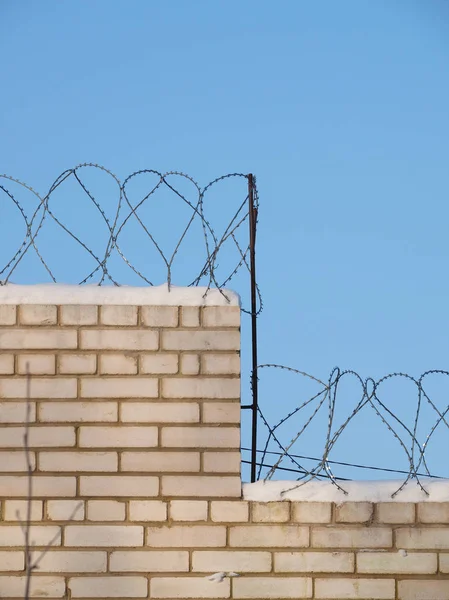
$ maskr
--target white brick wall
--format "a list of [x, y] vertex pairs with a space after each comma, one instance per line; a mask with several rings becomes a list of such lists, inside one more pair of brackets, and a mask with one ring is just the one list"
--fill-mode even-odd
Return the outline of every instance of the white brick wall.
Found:
[[331, 528], [323, 527], [317, 527], [313, 529], [311, 545], [316, 548], [392, 548], [392, 533], [391, 529], [383, 528], [379, 527], [370, 529], [365, 529], [353, 527], [335, 527]]
[[246, 577], [236, 579], [233, 586], [234, 598], [239, 599], [258, 599], [262, 597], [274, 599], [281, 598], [283, 599], [312, 598], [312, 579], [304, 577], [290, 577], [286, 578], [278, 577], [274, 578], [270, 577]]
[[27, 374], [27, 366], [30, 374], [37, 375], [51, 375], [56, 373], [56, 354], [19, 354], [17, 358], [18, 374]]
[[181, 473], [198, 472], [200, 468], [200, 454], [197, 452], [167, 452], [156, 450], [152, 452], [130, 452], [124, 451], [121, 455], [121, 471], [128, 471], [151, 472], [159, 472], [163, 473], [170, 472], [177, 472]]
[[208, 515], [208, 505], [207, 501], [187, 500], [175, 500], [170, 502], [170, 519], [177, 521], [207, 521]]
[[315, 598], [320, 599], [364, 599], [369, 598], [373, 600], [393, 600], [395, 597], [395, 583], [393, 579], [348, 579], [344, 578], [338, 579], [332, 579], [320, 578], [315, 581]]
[[129, 519], [132, 521], [152, 522], [167, 521], [167, 503], [159, 500], [147, 500], [137, 501], [131, 500], [129, 503]]
[[353, 573], [355, 568], [355, 562], [353, 553], [343, 552], [314, 552], [308, 551], [306, 552], [276, 552], [274, 555], [274, 571], [282, 573]]
[[124, 495], [128, 497], [153, 497], [158, 495], [159, 491], [159, 479], [155, 477], [130, 476], [126, 475], [121, 476], [111, 475], [104, 475], [100, 476], [80, 476], [80, 493], [82, 496], [123, 497]]
[[143, 545], [143, 527], [132, 525], [125, 526], [119, 525], [67, 525], [65, 528], [65, 546], [72, 547], [134, 547]]
[[126, 504], [125, 502], [106, 500], [90, 500], [87, 504], [88, 508], [87, 509], [88, 512], [87, 517], [89, 521], [124, 521], [126, 516]]
[[146, 598], [148, 593], [148, 581], [145, 577], [127, 576], [99, 576], [97, 577], [78, 577], [69, 579], [69, 588], [71, 592], [71, 598]]
[[252, 573], [256, 572], [259, 573], [270, 572], [272, 567], [272, 558], [270, 552], [258, 551], [231, 551], [227, 550], [221, 551], [194, 551], [192, 561], [192, 570], [195, 572], [211, 573], [224, 571], [227, 572]]
[[184, 573], [189, 571], [189, 553], [186, 551], [166, 551], [162, 550], [154, 551], [113, 551], [110, 558], [110, 572], [142, 572], [146, 573], [171, 572], [175, 572]]
[[309, 546], [309, 532], [308, 528], [294, 525], [274, 525], [270, 526], [258, 525], [230, 526], [230, 532], [229, 545], [232, 547], [244, 547], [249, 548], [258, 547], [262, 548], [271, 547], [288, 547], [295, 548]]
[[198, 599], [203, 598], [211, 599], [216, 598], [230, 598], [230, 580], [226, 579], [218, 585], [203, 578], [185, 577], [168, 578], [166, 577], [156, 577], [151, 579], [150, 588], [150, 597], [163, 599], [170, 598]]
[[[65, 593], [65, 582], [63, 577], [51, 576], [45, 576], [37, 575], [31, 580], [30, 597], [37, 597], [60, 598], [64, 597]], [[23, 598], [25, 591], [25, 583], [26, 579], [24, 576], [20, 577], [0, 576], [0, 587], [4, 598]]]
[[57, 322], [57, 307], [52, 305], [21, 305], [19, 311], [19, 323], [22, 325], [55, 325]]
[[80, 305], [65, 305], [60, 307], [60, 321], [61, 325], [96, 325], [98, 321], [98, 306]]
[[132, 426], [124, 425], [120, 427], [98, 426], [81, 426], [79, 432], [79, 446], [83, 448], [120, 448], [143, 447], [148, 448], [157, 446], [158, 440], [158, 428], [150, 426]]
[[208, 547], [224, 547], [226, 544], [226, 528], [223, 526], [199, 525], [174, 525], [169, 528], [161, 528], [149, 527], [147, 533], [147, 543], [148, 547], [177, 548]]
[[[26, 517], [28, 481], [23, 442], [26, 405], [26, 364], [31, 372], [30, 429], [30, 462], [34, 470], [31, 539], [35, 545], [34, 558], [55, 537], [32, 579], [31, 597], [86, 599], [135, 598], [172, 600], [190, 598], [268, 599], [441, 600], [449, 598], [449, 502], [396, 503], [343, 502], [248, 502], [241, 499], [240, 460], [240, 314], [239, 307], [57, 306], [49, 304], [0, 307], [0, 597], [23, 598], [24, 582], [24, 536], [16, 515]], [[205, 577], [218, 572], [234, 571], [242, 575], [216, 584]]]

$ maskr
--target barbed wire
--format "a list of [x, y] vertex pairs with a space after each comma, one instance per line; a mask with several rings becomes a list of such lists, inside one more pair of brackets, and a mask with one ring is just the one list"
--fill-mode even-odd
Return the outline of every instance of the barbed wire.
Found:
[[[307, 373], [284, 365], [272, 364], [260, 364], [257, 370], [272, 369], [283, 370], [309, 379], [319, 385], [318, 391], [297, 406], [275, 424], [271, 426], [259, 404], [258, 413], [268, 432], [263, 448], [259, 451], [257, 480], [262, 478], [262, 468], [269, 469], [264, 478], [270, 481], [278, 470], [288, 470], [299, 474], [296, 480], [300, 482], [290, 489], [295, 489], [314, 479], [326, 477], [341, 491], [347, 495], [342, 478], [334, 475], [331, 465], [343, 465], [348, 467], [402, 474], [406, 476], [392, 497], [401, 492], [410, 480], [415, 480], [422, 491], [428, 494], [422, 483], [420, 478], [442, 478], [431, 473], [426, 458], [426, 450], [439, 425], [444, 425], [449, 429], [448, 415], [449, 404], [441, 411], [432, 399], [425, 385], [430, 377], [436, 375], [449, 376], [449, 371], [437, 370], [426, 371], [418, 379], [401, 372], [389, 374], [377, 380], [370, 378], [363, 380], [355, 371], [334, 368], [327, 381], [323, 382]], [[350, 423], [365, 407], [369, 407], [401, 448], [409, 466], [408, 470], [378, 467], [334, 460], [330, 460], [329, 456]], [[388, 380], [399, 380], [404, 379], [412, 383], [416, 392], [416, 410], [412, 411], [408, 408], [412, 423], [409, 427], [386, 403], [381, 397], [382, 387]], [[292, 449], [322, 410], [327, 410], [327, 425], [322, 454], [319, 458], [293, 453]], [[359, 395], [354, 407], [338, 426], [336, 416], [339, 387], [344, 379], [352, 378], [359, 386]], [[277, 430], [285, 423], [300, 418], [301, 411], [308, 406], [310, 413], [305, 417], [299, 428], [295, 425], [295, 434], [287, 444], [282, 441]], [[427, 432], [420, 441], [418, 437], [424, 406], [428, 406], [436, 417], [435, 421], [427, 428]], [[272, 441], [280, 450], [274, 452], [268, 448]], [[315, 466], [309, 468], [304, 464], [304, 460], [316, 462]], [[277, 457], [273, 464], [268, 464], [268, 455]], [[287, 459], [294, 467], [287, 469], [283, 463]]]
[[[145, 272], [127, 257], [120, 244], [120, 238], [130, 222], [134, 222], [147, 237], [165, 269], [168, 288], [172, 286], [172, 273], [174, 261], [181, 252], [181, 247], [194, 222], [201, 222], [202, 241], [205, 258], [200, 264], [194, 265], [195, 274], [188, 286], [203, 286], [207, 289], [216, 288], [225, 296], [224, 289], [241, 270], [250, 272], [249, 259], [250, 248], [248, 228], [242, 235], [244, 242], [238, 241], [237, 236], [249, 222], [249, 180], [253, 188], [253, 196], [257, 211], [259, 200], [254, 178], [242, 173], [231, 173], [218, 177], [202, 188], [190, 175], [177, 171], [160, 172], [152, 169], [135, 171], [122, 181], [111, 171], [100, 165], [92, 163], [84, 163], [60, 173], [45, 195], [41, 195], [29, 185], [9, 175], [0, 175], [0, 194], [15, 206], [25, 225], [25, 233], [10, 256], [0, 256], [0, 286], [8, 283], [26, 256], [33, 252], [52, 281], [57, 283], [57, 278], [51, 264], [51, 258], [45, 257], [39, 243], [45, 236], [45, 225], [49, 221], [55, 224], [94, 261], [95, 266], [84, 275], [78, 283], [83, 284], [97, 279], [98, 285], [112, 284], [117, 286], [121, 284], [108, 267], [113, 255], [118, 255], [129, 269], [147, 285], [155, 285], [151, 273]], [[52, 203], [56, 191], [71, 177], [77, 184], [81, 191], [97, 210], [106, 227], [107, 237], [101, 252], [96, 252], [57, 215]], [[173, 196], [190, 214], [172, 252], [164, 253], [150, 222], [146, 222], [139, 212], [162, 188]], [[247, 180], [246, 189], [222, 234], [214, 225], [214, 208], [207, 206], [207, 196], [224, 181], [233, 178]], [[116, 198], [107, 207], [97, 199], [85, 182], [84, 169], [93, 169], [110, 177], [116, 188]], [[238, 256], [236, 264], [227, 268], [227, 273], [218, 276], [218, 263], [224, 244], [233, 243]], [[9, 188], [7, 182], [12, 182], [24, 190], [28, 190], [34, 197], [37, 206], [27, 215], [23, 204]], [[155, 178], [136, 203], [131, 201], [129, 191], [130, 184], [149, 175]], [[174, 180], [188, 182], [192, 187], [194, 197], [190, 199], [180, 190], [180, 186]], [[257, 285], [258, 303], [258, 315], [262, 309], [261, 291]], [[10, 227], [9, 223], [3, 221], [4, 227]], [[243, 312], [250, 313], [248, 309], [242, 307]], [[229, 200], [235, 203], [235, 197]], [[107, 216], [107, 209], [112, 216]]]
[[[11, 254], [2, 254], [0, 245], [0, 286], [9, 283], [26, 257], [32, 254], [43, 267], [52, 281], [57, 283], [51, 257], [47, 259], [40, 243], [46, 239], [46, 223], [52, 222], [94, 262], [94, 267], [89, 269], [77, 283], [82, 284], [96, 280], [97, 285], [121, 285], [111, 268], [111, 263], [117, 256], [131, 272], [147, 285], [154, 285], [153, 268], [148, 272], [140, 267], [126, 255], [120, 240], [131, 222], [146, 236], [162, 265], [169, 290], [172, 284], [174, 261], [184, 252], [190, 258], [184, 241], [195, 223], [199, 222], [203, 259], [193, 266], [194, 274], [188, 286], [205, 286], [206, 294], [213, 287], [226, 296], [225, 288], [242, 272], [253, 280], [258, 301], [256, 311], [242, 307], [242, 311], [256, 318], [262, 312], [263, 304], [260, 289], [251, 270], [251, 254], [254, 250], [259, 201], [255, 179], [252, 175], [233, 173], [220, 176], [202, 187], [190, 176], [178, 171], [161, 172], [150, 169], [135, 171], [122, 181], [106, 167], [92, 163], [84, 163], [60, 173], [45, 195], [41, 195], [29, 185], [9, 175], [0, 175], [0, 199], [12, 203], [25, 226], [24, 235]], [[328, 479], [343, 492], [345, 478], [336, 476], [332, 469], [333, 465], [406, 475], [404, 480], [392, 496], [398, 494], [413, 478], [425, 493], [421, 478], [440, 477], [431, 473], [426, 458], [426, 451], [438, 427], [444, 425], [449, 428], [449, 404], [443, 411], [439, 410], [424, 387], [427, 378], [433, 375], [449, 375], [448, 371], [436, 370], [428, 371], [416, 379], [404, 373], [392, 373], [376, 381], [371, 378], [363, 379], [354, 371], [335, 368], [325, 382], [303, 371], [277, 364], [262, 364], [257, 367], [256, 377], [252, 379], [253, 404], [245, 407], [258, 414], [268, 433], [263, 448], [258, 450], [253, 446], [250, 464], [258, 466], [257, 480], [265, 468], [265, 479], [271, 479], [277, 471], [298, 474], [298, 487], [314, 479]], [[367, 406], [373, 411], [373, 415], [400, 447], [407, 461], [408, 470], [388, 468], [331, 460], [329, 456], [349, 425]], [[262, 369], [275, 369], [299, 375], [318, 386], [318, 391], [272, 426], [255, 398], [254, 391]], [[106, 237], [100, 250], [95, 251], [76, 233], [72, 225], [64, 222], [52, 205], [57, 190], [64, 190], [63, 183], [73, 181], [100, 217], [106, 228]], [[154, 225], [140, 210], [162, 190], [187, 210], [188, 216], [170, 253], [164, 253]], [[379, 394], [385, 382], [394, 379], [406, 379], [415, 386], [417, 397], [416, 410], [411, 412], [412, 422], [410, 428], [389, 408]], [[224, 226], [216, 222], [216, 213], [209, 200], [209, 195], [226, 181], [245, 179], [245, 190], [240, 197], [225, 198], [234, 207]], [[293, 453], [293, 448], [322, 413], [327, 409], [327, 424], [322, 453], [316, 457]], [[337, 426], [336, 410], [341, 382], [351, 378], [359, 387], [357, 402], [347, 417]], [[101, 203], [86, 183], [85, 168], [108, 176], [115, 189], [116, 198]], [[287, 422], [292, 423], [306, 413], [306, 406], [309, 411], [289, 443], [282, 442], [279, 428]], [[423, 405], [436, 414], [436, 420], [419, 442]], [[36, 204], [27, 214], [20, 199], [11, 189], [11, 185], [30, 192]], [[132, 201], [131, 186], [149, 175], [154, 178], [151, 184], [145, 183], [137, 201]], [[253, 359], [257, 365], [257, 336], [253, 334]], [[192, 198], [182, 191], [182, 184], [191, 185]], [[238, 257], [229, 264], [229, 244]], [[63, 258], [65, 270], [70, 270], [72, 257]], [[251, 217], [253, 221], [253, 246], [251, 246], [250, 225]], [[10, 230], [11, 226], [6, 219], [0, 223]], [[316, 463], [308, 468], [303, 461]], [[270, 448], [273, 443], [278, 447], [275, 452]], [[292, 465], [286, 467], [285, 459]], [[166, 230], [172, 224], [168, 220]]]

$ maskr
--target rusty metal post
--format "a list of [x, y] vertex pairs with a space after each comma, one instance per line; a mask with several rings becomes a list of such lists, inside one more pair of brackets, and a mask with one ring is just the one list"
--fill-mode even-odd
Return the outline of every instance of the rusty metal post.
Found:
[[257, 298], [256, 275], [255, 247], [256, 243], [257, 209], [255, 202], [254, 190], [255, 186], [255, 179], [252, 174], [248, 174], [248, 181], [249, 214], [250, 262], [251, 310], [252, 350], [252, 372], [251, 376], [252, 396], [252, 431], [251, 454], [251, 482], [256, 482], [257, 452], [257, 430], [258, 408], [258, 383], [257, 368], [258, 364], [257, 351]]

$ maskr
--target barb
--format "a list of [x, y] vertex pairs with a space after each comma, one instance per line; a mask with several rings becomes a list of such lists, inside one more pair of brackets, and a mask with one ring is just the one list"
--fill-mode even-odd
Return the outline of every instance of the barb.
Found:
[[[353, 467], [400, 474], [406, 476], [391, 497], [401, 492], [410, 481], [414, 480], [423, 492], [427, 494], [422, 478], [442, 478], [431, 473], [426, 461], [426, 453], [430, 442], [438, 427], [445, 426], [449, 429], [449, 404], [443, 409], [439, 409], [423, 382], [430, 383], [431, 376], [449, 376], [449, 371], [435, 370], [425, 372], [417, 379], [403, 373], [392, 373], [376, 381], [371, 378], [363, 380], [357, 373], [347, 370], [334, 369], [326, 383], [305, 372], [282, 365], [272, 364], [263, 364], [258, 366], [258, 371], [265, 369], [275, 369], [288, 372], [310, 380], [319, 386], [317, 392], [301, 402], [285, 416], [272, 425], [268, 421], [259, 404], [258, 410], [260, 419], [268, 432], [262, 449], [257, 451], [259, 468], [258, 479], [262, 479], [262, 469], [265, 469], [265, 480], [271, 479], [279, 470], [298, 473], [297, 479], [300, 483], [291, 486], [293, 490], [316, 478], [327, 478], [339, 489], [346, 494], [342, 477], [336, 477], [332, 470], [332, 465]], [[402, 450], [409, 466], [408, 470], [403, 469], [385, 468], [329, 459], [330, 455], [350, 424], [360, 413], [369, 408], [384, 428], [387, 435], [391, 436]], [[383, 397], [385, 384], [390, 380], [407, 381], [413, 385], [416, 395], [416, 403], [414, 411], [408, 406], [407, 413], [414, 425], [410, 427], [396, 414]], [[318, 457], [293, 452], [293, 446], [298, 447], [304, 434], [317, 419], [318, 414], [322, 415], [327, 406], [327, 429], [324, 439], [322, 455]], [[359, 388], [353, 410], [337, 424], [336, 408], [342, 411], [347, 404], [348, 399], [346, 395], [342, 399], [339, 392], [342, 382], [349, 379], [354, 380]], [[287, 445], [281, 441], [278, 430], [286, 422], [294, 423], [296, 433]], [[436, 418], [435, 422], [430, 424], [423, 417], [423, 409], [425, 405]], [[302, 461], [314, 462], [314, 467], [307, 466]], [[278, 448], [274, 451], [269, 449], [273, 443]], [[294, 466], [285, 468], [285, 460]], [[269, 454], [273, 457], [274, 463], [270, 465]]]
[[[249, 259], [250, 245], [248, 228], [243, 225], [248, 222], [248, 182], [253, 175], [233, 173], [221, 176], [202, 187], [189, 175], [177, 171], [161, 172], [150, 169], [133, 172], [122, 181], [104, 166], [92, 163], [83, 163], [60, 174], [43, 197], [26, 183], [8, 175], [0, 175], [0, 210], [7, 208], [5, 202], [15, 209], [15, 215], [24, 225], [22, 238], [8, 219], [2, 219], [0, 251], [0, 285], [5, 285], [16, 276], [25, 259], [37, 260], [52, 282], [58, 282], [57, 265], [61, 263], [65, 274], [74, 263], [85, 272], [78, 280], [79, 284], [91, 283], [121, 285], [128, 269], [131, 275], [147, 285], [167, 282], [170, 290], [173, 280], [173, 266], [188, 257], [193, 274], [187, 285], [218, 289], [225, 295], [224, 287], [238, 274], [243, 273], [249, 280], [250, 268]], [[88, 230], [83, 221], [82, 232], [78, 233], [68, 214], [61, 218], [61, 198], [69, 207], [78, 197], [75, 192], [80, 193], [100, 218], [94, 230], [94, 242], [86, 242]], [[168, 231], [175, 216], [179, 221], [179, 211], [188, 215], [171, 250], [166, 250], [153, 218], [159, 216], [164, 207], [160, 202], [168, 199], [180, 208], [168, 214]], [[87, 181], [93, 182], [96, 190], [101, 176], [100, 191], [112, 183], [115, 195], [101, 202]], [[139, 257], [131, 259], [123, 247], [128, 237], [139, 238]], [[57, 252], [47, 250], [51, 237], [50, 228], [56, 228], [62, 236], [62, 245]], [[221, 205], [232, 209], [225, 223], [217, 221], [214, 201], [218, 196]], [[186, 242], [187, 236], [192, 236], [201, 256], [197, 259], [190, 260], [191, 249]], [[236, 189], [230, 198], [223, 184], [232, 180], [236, 180]], [[23, 197], [29, 193], [35, 205], [26, 213]], [[70, 242], [82, 253], [79, 261], [67, 247]], [[258, 315], [262, 309], [261, 293], [258, 287]], [[256, 206], [258, 206], [258, 196], [254, 181], [253, 186]], [[138, 259], [145, 255], [143, 268]], [[11, 239], [13, 250], [8, 247]], [[251, 314], [248, 306], [244, 311]]]

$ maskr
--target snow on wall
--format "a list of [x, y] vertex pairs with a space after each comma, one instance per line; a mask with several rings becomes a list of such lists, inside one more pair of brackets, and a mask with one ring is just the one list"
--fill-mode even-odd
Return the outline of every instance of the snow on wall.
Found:
[[214, 288], [198, 287], [182, 287], [172, 286], [168, 290], [168, 284], [142, 287], [122, 286], [74, 285], [48, 284], [28, 285], [7, 284], [0, 286], [0, 304], [46, 304], [61, 305], [65, 304], [94, 305], [142, 305], [165, 306], [240, 306], [240, 300], [239, 295], [232, 291], [226, 289], [220, 290]]
[[349, 481], [339, 482], [347, 495], [330, 481], [310, 481], [303, 483], [295, 481], [260, 481], [250, 484], [243, 484], [243, 496], [245, 500], [266, 502], [286, 500], [308, 502], [329, 502], [340, 503], [348, 501], [355, 502], [401, 502], [410, 503], [433, 502], [449, 502], [449, 480], [445, 479], [429, 481], [423, 478], [420, 483], [426, 491], [425, 493], [415, 480], [410, 480], [407, 484], [397, 495], [392, 496], [401, 486], [405, 480], [371, 481]]

